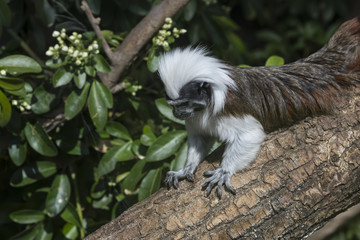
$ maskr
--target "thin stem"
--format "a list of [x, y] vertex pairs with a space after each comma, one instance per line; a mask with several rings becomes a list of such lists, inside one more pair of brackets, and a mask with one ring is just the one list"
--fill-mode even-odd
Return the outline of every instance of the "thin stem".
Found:
[[14, 38], [20, 42], [20, 45], [26, 53], [34, 59], [43, 67], [45, 66], [43, 61], [37, 56], [27, 44], [27, 43], [20, 38], [13, 30], [9, 28], [8, 31], [9, 34]]
[[76, 181], [76, 174], [71, 168], [71, 177], [73, 184], [75, 196], [76, 206], [76, 210], [79, 217], [80, 222], [81, 226], [80, 231], [80, 236], [82, 240], [85, 236], [85, 231], [83, 226], [84, 226], [83, 222], [82, 205], [81, 207], [79, 192], [78, 187]]

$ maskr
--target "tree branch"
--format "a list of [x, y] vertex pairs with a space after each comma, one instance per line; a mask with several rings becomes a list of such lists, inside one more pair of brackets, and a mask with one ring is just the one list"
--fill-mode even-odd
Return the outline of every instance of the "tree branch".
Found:
[[111, 62], [113, 63], [114, 60], [113, 53], [110, 47], [104, 37], [99, 26], [101, 20], [98, 18], [95, 19], [89, 6], [86, 0], [82, 0], [81, 4], [81, 8], [85, 13], [95, 33], [98, 38], [102, 40], [102, 46], [104, 50], [105, 53]]
[[158, 239], [298, 239], [305, 238], [322, 226], [331, 218], [360, 202], [360, 121], [360, 89], [354, 88], [353, 93], [343, 94], [344, 98], [336, 102], [334, 114], [305, 119], [296, 125], [269, 134], [256, 161], [232, 178], [232, 184], [236, 189], [236, 196], [227, 193], [220, 201], [213, 192], [208, 199], [200, 189], [204, 181], [203, 172], [217, 167], [222, 154], [221, 150], [215, 151], [197, 170], [194, 183], [182, 181], [179, 189], [169, 191], [162, 189], [155, 194], [130, 208], [116, 219], [105, 225], [86, 238], [87, 240], [122, 239], [141, 239], [145, 238]]
[[[161, 27], [164, 23], [166, 17], [171, 17], [191, 0], [164, 0], [156, 6], [140, 21], [138, 25], [133, 28], [118, 48], [114, 52], [108, 53], [109, 50], [104, 49], [112, 64], [111, 72], [102, 75], [101, 78], [104, 84], [114, 93], [122, 89], [122, 85], [117, 85], [118, 79], [126, 68], [129, 66], [141, 49]], [[99, 38], [103, 39], [99, 26], [99, 22], [95, 20], [85, 0], [82, 1], [84, 8], [83, 8], [94, 30]], [[104, 39], [102, 43], [106, 42]]]

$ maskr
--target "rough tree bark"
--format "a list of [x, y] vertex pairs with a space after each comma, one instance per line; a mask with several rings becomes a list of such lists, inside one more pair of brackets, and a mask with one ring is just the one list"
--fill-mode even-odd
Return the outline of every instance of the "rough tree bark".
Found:
[[233, 177], [231, 183], [236, 189], [236, 196], [227, 192], [220, 201], [213, 192], [207, 199], [200, 188], [205, 179], [202, 175], [204, 171], [214, 169], [219, 163], [221, 156], [221, 150], [214, 151], [197, 170], [194, 183], [182, 181], [178, 190], [170, 190], [162, 189], [155, 194], [130, 208], [116, 219], [105, 225], [87, 237], [86, 240], [119, 239], [297, 239], [305, 238], [322, 226], [331, 218], [360, 202], [360, 123], [360, 88], [355, 88], [337, 101], [335, 109], [332, 114], [306, 119], [293, 126], [269, 134], [256, 161], [247, 168]]

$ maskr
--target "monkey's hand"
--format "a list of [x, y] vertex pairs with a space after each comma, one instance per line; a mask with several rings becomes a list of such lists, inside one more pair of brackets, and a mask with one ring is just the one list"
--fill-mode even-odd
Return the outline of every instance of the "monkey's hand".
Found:
[[172, 185], [176, 190], [178, 188], [178, 184], [179, 180], [181, 180], [185, 179], [191, 182], [193, 182], [193, 172], [188, 168], [186, 167], [178, 171], [171, 171], [167, 172], [167, 175], [164, 181], [169, 190], [170, 189]]
[[220, 167], [215, 170], [205, 172], [204, 175], [209, 176], [210, 176], [205, 182], [203, 186], [202, 185], [202, 190], [208, 189], [206, 190], [206, 194], [208, 197], [212, 190], [217, 184], [217, 194], [220, 199], [222, 195], [222, 185], [225, 185], [225, 189], [229, 191], [233, 194], [236, 194], [235, 189], [231, 186], [230, 181], [231, 176], [233, 175], [229, 173], [230, 172], [224, 170]]

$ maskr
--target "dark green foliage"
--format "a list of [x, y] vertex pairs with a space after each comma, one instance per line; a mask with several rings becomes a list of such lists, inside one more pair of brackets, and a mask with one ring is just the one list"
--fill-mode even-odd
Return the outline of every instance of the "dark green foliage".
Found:
[[[0, 180], [0, 239], [63, 239], [79, 239], [120, 214], [130, 206], [154, 193], [161, 187], [165, 172], [169, 170], [179, 170], [185, 165], [187, 148], [184, 123], [173, 116], [171, 107], [165, 102], [163, 86], [155, 73], [157, 60], [163, 51], [177, 46], [202, 44], [208, 47], [215, 55], [236, 65], [279, 65], [305, 56], [321, 47], [341, 22], [348, 18], [349, 12], [356, 1], [302, 1], [231, 0], [208, 4], [203, 0], [193, 0], [170, 21], [171, 25], [161, 28], [171, 33], [159, 32], [139, 54], [137, 58], [121, 77], [126, 89], [114, 95], [100, 80], [97, 74], [111, 71], [111, 67], [101, 48], [101, 41], [97, 39], [80, 7], [80, 0], [41, 1], [37, 0], [0, 0]], [[160, 0], [87, 0], [96, 17], [101, 17], [102, 34], [113, 49], [120, 45], [126, 35]]]

